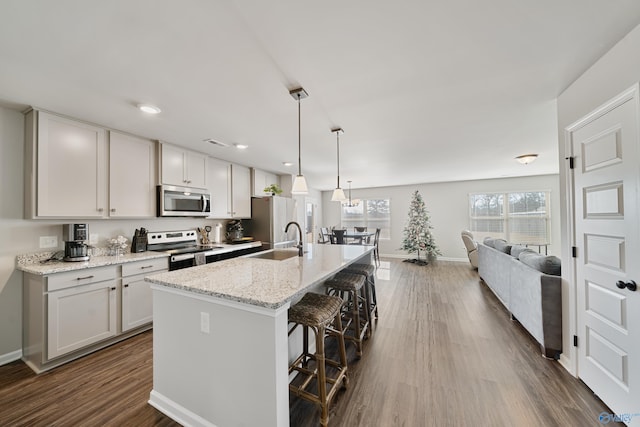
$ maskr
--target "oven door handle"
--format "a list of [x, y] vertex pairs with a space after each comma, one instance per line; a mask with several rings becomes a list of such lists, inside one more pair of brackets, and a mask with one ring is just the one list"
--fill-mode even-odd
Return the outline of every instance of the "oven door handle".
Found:
[[195, 255], [191, 253], [191, 254], [172, 255], [171, 258], [171, 262], [178, 262], [186, 260], [195, 258]]

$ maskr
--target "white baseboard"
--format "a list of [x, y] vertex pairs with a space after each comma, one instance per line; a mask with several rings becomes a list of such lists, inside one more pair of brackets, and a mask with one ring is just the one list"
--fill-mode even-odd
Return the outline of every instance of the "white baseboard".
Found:
[[18, 360], [20, 360], [22, 356], [22, 349], [1, 355], [0, 356], [0, 366]]
[[153, 389], [150, 394], [149, 404], [178, 423], [184, 426], [213, 427], [217, 427], [215, 425], [170, 399]]
[[[405, 254], [382, 254], [381, 252], [380, 257], [382, 258], [405, 259], [409, 259], [416, 258], [416, 255], [414, 254], [409, 255]], [[440, 257], [442, 256], [438, 257], [437, 256], [437, 260], [444, 261], [460, 262], [464, 262], [468, 263], [469, 262], [468, 258]]]

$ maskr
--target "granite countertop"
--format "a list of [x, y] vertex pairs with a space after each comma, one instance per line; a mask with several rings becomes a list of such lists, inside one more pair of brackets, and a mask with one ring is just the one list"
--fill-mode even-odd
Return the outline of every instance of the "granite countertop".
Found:
[[[127, 253], [115, 256], [104, 254], [107, 252], [102, 248], [95, 248], [99, 254], [90, 257], [90, 261], [78, 262], [52, 261], [42, 262], [52, 257], [57, 252], [42, 252], [20, 255], [16, 256], [16, 268], [25, 272], [38, 275], [46, 275], [64, 272], [111, 265], [118, 265], [130, 262], [161, 258], [165, 258], [170, 256], [164, 252], [149, 251], [138, 253]], [[215, 244], [211, 251], [217, 253], [225, 253], [255, 247], [262, 246], [261, 241], [238, 244]]]
[[43, 263], [40, 262], [50, 257], [53, 253], [49, 252], [21, 255], [17, 257], [16, 269], [29, 273], [39, 275], [46, 275], [64, 272], [111, 265], [119, 265], [125, 263], [158, 258], [168, 257], [167, 253], [148, 251], [140, 253], [128, 253], [116, 256], [91, 256], [89, 261], [79, 262], [51, 261]]
[[[254, 254], [228, 260], [175, 271], [155, 274], [146, 277], [145, 280], [160, 285], [258, 306], [275, 309], [281, 307], [301, 294], [314, 285], [323, 281], [372, 250], [372, 246], [344, 245], [314, 245], [309, 244], [303, 257], [294, 256], [283, 260], [276, 260], [259, 258]], [[289, 251], [297, 254], [297, 249], [279, 249], [278, 252]]]

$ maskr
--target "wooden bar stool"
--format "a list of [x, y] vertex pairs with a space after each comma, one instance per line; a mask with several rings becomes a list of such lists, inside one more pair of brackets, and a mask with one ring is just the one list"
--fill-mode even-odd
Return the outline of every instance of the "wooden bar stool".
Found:
[[378, 320], [378, 309], [375, 285], [375, 267], [370, 264], [352, 264], [341, 271], [365, 276], [368, 286], [365, 286], [367, 293], [367, 301], [369, 316], [372, 323], [374, 319]]
[[[362, 353], [362, 342], [364, 338], [368, 333], [370, 322], [366, 304], [366, 296], [364, 288], [365, 279], [364, 275], [343, 272], [339, 272], [333, 278], [326, 281], [327, 293], [331, 295], [339, 295], [344, 299], [345, 303], [342, 310], [342, 319], [345, 323], [343, 327], [345, 333], [344, 338], [355, 343], [357, 357], [361, 357]], [[352, 331], [352, 335], [348, 334]]]
[[[289, 336], [298, 325], [303, 325], [303, 349], [301, 354], [289, 367], [289, 375], [294, 371], [299, 373], [290, 384], [289, 388], [292, 393], [311, 402], [318, 404], [321, 409], [321, 426], [327, 426], [328, 420], [328, 408], [340, 385], [347, 386], [347, 362], [344, 338], [340, 314], [343, 303], [341, 298], [335, 296], [310, 293], [306, 293], [301, 300], [290, 308], [288, 312], [288, 322], [296, 324], [289, 330]], [[340, 356], [340, 362], [325, 357], [325, 335], [331, 335], [337, 339]], [[315, 354], [309, 353], [309, 329], [314, 330], [316, 346]], [[327, 375], [327, 365], [337, 372], [334, 376]], [[309, 390], [311, 384], [315, 384], [316, 394]], [[335, 328], [330, 327], [333, 322]]]

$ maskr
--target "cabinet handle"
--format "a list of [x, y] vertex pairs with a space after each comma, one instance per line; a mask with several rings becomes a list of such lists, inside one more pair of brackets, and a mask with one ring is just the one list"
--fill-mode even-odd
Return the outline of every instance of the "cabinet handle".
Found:
[[129, 284], [125, 284], [124, 287], [127, 288], [129, 287]]
[[105, 210], [102, 208], [98, 208], [97, 210], [98, 212], [102, 212]]
[[79, 280], [84, 280], [94, 278], [94, 275], [89, 275], [91, 276], [79, 277], [75, 280], [81, 281]]
[[116, 211], [116, 209], [115, 208], [111, 208], [110, 211], [110, 212], [115, 213]]
[[142, 269], [152, 268], [154, 266], [152, 265], [147, 265], [149, 266], [145, 266], [139, 267]]
[[111, 287], [111, 290], [114, 291], [116, 290], [116, 287]]

